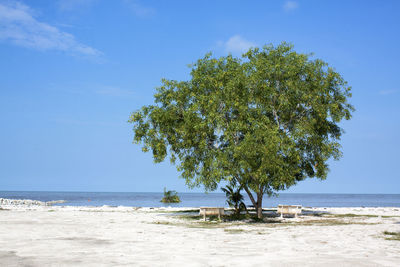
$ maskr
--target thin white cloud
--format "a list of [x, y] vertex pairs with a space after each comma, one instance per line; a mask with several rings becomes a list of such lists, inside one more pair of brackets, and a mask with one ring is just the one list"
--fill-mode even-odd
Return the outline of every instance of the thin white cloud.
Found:
[[234, 35], [225, 42], [218, 42], [219, 46], [223, 46], [226, 52], [231, 53], [244, 53], [248, 51], [250, 47], [256, 47], [256, 44], [247, 40], [243, 38], [239, 35]]
[[133, 91], [121, 89], [117, 87], [105, 87], [101, 89], [96, 91], [97, 94], [102, 95], [113, 96], [120, 97], [124, 97], [131, 96], [135, 93]]
[[399, 92], [399, 90], [383, 90], [379, 91], [379, 94], [382, 95], [390, 95], [395, 94]]
[[72, 11], [78, 9], [87, 8], [91, 6], [96, 0], [58, 0], [57, 4], [59, 9], [63, 11]]
[[296, 1], [286, 1], [283, 7], [283, 8], [285, 11], [289, 11], [297, 9], [299, 5], [298, 4]]
[[62, 31], [56, 27], [39, 21], [34, 17], [33, 10], [24, 4], [18, 2], [14, 2], [8, 5], [0, 3], [0, 41], [10, 42], [16, 45], [42, 50], [55, 50], [89, 56], [96, 56], [101, 55], [101, 52], [91, 47], [78, 42], [73, 35]]
[[153, 8], [145, 6], [141, 4], [136, 0], [123, 0], [124, 4], [138, 17], [144, 18], [147, 17], [151, 17], [155, 15], [156, 14], [156, 10]]

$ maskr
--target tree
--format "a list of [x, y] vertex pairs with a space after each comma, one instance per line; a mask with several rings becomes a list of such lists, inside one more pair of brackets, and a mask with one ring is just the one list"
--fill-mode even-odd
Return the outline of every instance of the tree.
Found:
[[240, 187], [235, 190], [235, 186], [236, 185], [232, 184], [231, 185], [227, 185], [225, 188], [221, 188], [221, 190], [225, 193], [227, 198], [227, 202], [229, 206], [234, 208], [234, 215], [239, 216], [242, 210], [246, 210], [246, 206], [244, 202], [244, 198], [242, 194], [240, 192], [242, 188], [243, 187]]
[[229, 55], [225, 57], [215, 58], [208, 54], [191, 66], [191, 78], [187, 81], [163, 80], [155, 95], [155, 104], [143, 107], [131, 115], [130, 120], [134, 127], [134, 142], [143, 144], [143, 151], [152, 151], [155, 162], [162, 162], [169, 154], [171, 163], [176, 164], [179, 171], [189, 187], [204, 185], [206, 190], [215, 190], [220, 180], [235, 181], [243, 187], [256, 209], [258, 217], [262, 218], [262, 199], [265, 194], [270, 195], [277, 191], [285, 189], [308, 177], [326, 178], [328, 171], [327, 161], [331, 158], [338, 160], [341, 154], [339, 141], [343, 131], [338, 124], [343, 119], [350, 120], [353, 107], [346, 101], [351, 97], [350, 88], [340, 75], [324, 61], [318, 59], [312, 60], [311, 55], [294, 52], [292, 45], [284, 43], [277, 46], [272, 45], [251, 49], [239, 58]]
[[176, 191], [172, 190], [166, 190], [166, 187], [164, 187], [164, 195], [161, 201], [161, 202], [166, 203], [179, 203], [181, 202], [179, 196], [178, 196]]

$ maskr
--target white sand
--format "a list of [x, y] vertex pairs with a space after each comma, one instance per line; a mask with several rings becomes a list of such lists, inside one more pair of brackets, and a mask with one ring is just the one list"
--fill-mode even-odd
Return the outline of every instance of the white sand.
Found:
[[[312, 212], [325, 212], [333, 214], [353, 214], [378, 215], [378, 217], [344, 217], [303, 215], [298, 219], [287, 218], [280, 223], [241, 223], [237, 222], [203, 223], [199, 220], [183, 219], [173, 215], [170, 209], [137, 209], [126, 207], [113, 208], [109, 207], [94, 208], [86, 207], [12, 207], [2, 206], [5, 210], [0, 210], [0, 266], [188, 266], [400, 266], [400, 241], [386, 240], [383, 231], [400, 232], [400, 208], [314, 208]], [[349, 224], [336, 224], [340, 222]]]

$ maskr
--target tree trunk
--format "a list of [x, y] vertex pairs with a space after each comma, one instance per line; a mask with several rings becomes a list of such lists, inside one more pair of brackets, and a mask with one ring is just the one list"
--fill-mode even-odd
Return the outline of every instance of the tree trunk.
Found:
[[242, 187], [244, 188], [257, 212], [257, 217], [260, 219], [262, 219], [262, 201], [263, 193], [259, 192], [257, 194], [257, 200], [256, 202], [252, 194], [248, 188], [247, 186]]
[[244, 188], [250, 199], [254, 207], [257, 208], [257, 203], [254, 198], [251, 192], [248, 188], [247, 186], [242, 187]]
[[262, 199], [263, 195], [260, 191], [258, 194], [257, 192], [257, 215], [258, 219], [262, 219], [263, 218], [262, 211]]

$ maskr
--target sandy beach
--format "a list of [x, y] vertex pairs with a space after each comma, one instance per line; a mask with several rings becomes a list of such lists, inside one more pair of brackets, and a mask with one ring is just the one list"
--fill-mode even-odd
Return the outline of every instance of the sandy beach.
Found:
[[266, 222], [250, 223], [234, 221], [211, 221], [203, 222], [191, 208], [144, 208], [122, 207], [22, 206], [2, 206], [0, 213], [0, 266], [194, 266], [400, 266], [400, 240], [390, 240], [391, 235], [384, 235], [385, 231], [400, 232], [400, 208], [305, 208], [303, 214], [297, 219], [275, 217], [274, 211], [266, 211]]

